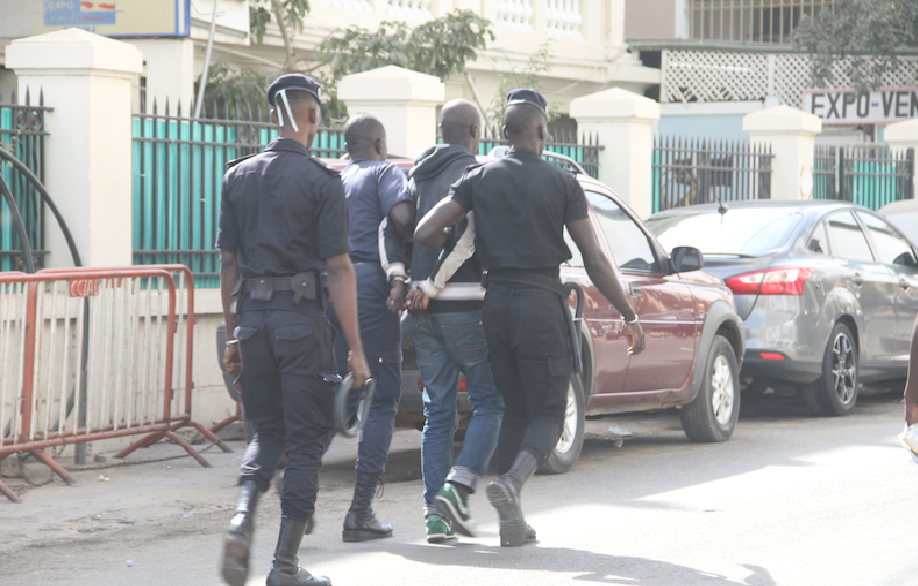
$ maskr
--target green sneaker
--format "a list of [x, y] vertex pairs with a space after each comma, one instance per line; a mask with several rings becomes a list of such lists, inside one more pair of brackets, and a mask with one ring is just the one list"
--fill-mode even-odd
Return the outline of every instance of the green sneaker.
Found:
[[439, 544], [455, 538], [455, 531], [453, 531], [447, 521], [437, 514], [432, 514], [426, 517], [426, 530], [428, 543]]
[[463, 498], [453, 484], [447, 482], [434, 498], [434, 504], [437, 510], [458, 533], [470, 537], [477, 537], [477, 524], [471, 517], [470, 510], [467, 498]]

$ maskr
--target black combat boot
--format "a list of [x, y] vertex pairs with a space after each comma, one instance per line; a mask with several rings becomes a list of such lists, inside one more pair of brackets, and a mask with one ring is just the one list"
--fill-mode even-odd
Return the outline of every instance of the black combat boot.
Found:
[[244, 478], [240, 485], [235, 513], [232, 519], [224, 540], [224, 552], [222, 566], [222, 575], [225, 581], [232, 586], [245, 586], [249, 572], [256, 508], [261, 491], [253, 478]]
[[[527, 524], [526, 537], [524, 544], [538, 543], [537, 535], [535, 529], [531, 527], [531, 526]], [[502, 539], [502, 546], [510, 544], [504, 544]]]
[[273, 564], [271, 570], [266, 578], [265, 586], [331, 586], [330, 580], [324, 576], [314, 576], [298, 565], [297, 553], [306, 530], [307, 521], [295, 521], [283, 515], [281, 522]]
[[[279, 498], [282, 498], [284, 489], [285, 470], [282, 470], [275, 475], [275, 484], [277, 493]], [[306, 521], [305, 535], [311, 535], [315, 528], [316, 523], [313, 516], [311, 514]], [[279, 468], [284, 468], [286, 465], [286, 454], [283, 454]]]
[[358, 474], [356, 479], [354, 496], [343, 525], [343, 542], [358, 542], [388, 537], [392, 537], [392, 526], [387, 523], [380, 523], [377, 518], [372, 508], [371, 503], [377, 488], [379, 478]]
[[486, 491], [489, 501], [497, 510], [499, 515], [501, 546], [518, 546], [536, 542], [535, 531], [526, 522], [521, 509], [520, 493], [523, 486], [537, 469], [538, 463], [534, 455], [527, 451], [522, 451], [517, 456], [511, 469], [505, 474], [498, 476], [487, 486]]

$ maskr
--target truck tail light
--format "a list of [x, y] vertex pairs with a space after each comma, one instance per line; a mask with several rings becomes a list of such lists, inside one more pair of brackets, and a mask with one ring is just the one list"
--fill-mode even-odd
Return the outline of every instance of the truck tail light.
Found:
[[813, 276], [813, 269], [806, 267], [776, 267], [745, 273], [726, 279], [725, 284], [737, 295], [803, 295], [805, 282]]
[[[458, 384], [457, 392], [462, 393], [467, 392], [465, 377], [460, 376]], [[419, 379], [418, 382], [418, 388], [419, 392], [423, 393], [425, 389], [425, 385], [423, 381]]]

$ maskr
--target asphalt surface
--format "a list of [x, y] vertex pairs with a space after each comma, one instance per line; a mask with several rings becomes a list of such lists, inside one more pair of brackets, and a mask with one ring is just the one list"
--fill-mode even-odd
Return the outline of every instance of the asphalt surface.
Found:
[[[692, 585], [717, 586], [907, 586], [918, 585], [918, 563], [910, 553], [914, 522], [918, 515], [918, 500], [912, 496], [918, 471], [895, 439], [902, 426], [902, 406], [896, 394], [862, 397], [853, 415], [843, 418], [812, 418], [798, 400], [772, 396], [745, 400], [735, 437], [723, 444], [692, 444], [684, 438], [675, 412], [599, 419], [588, 422], [590, 433], [578, 465], [565, 476], [535, 476], [523, 494], [527, 519], [539, 532], [540, 544], [519, 548], [499, 548], [497, 519], [482, 493], [472, 496], [472, 509], [482, 530], [477, 538], [462, 538], [446, 546], [427, 545], [424, 536], [418, 461], [420, 434], [413, 430], [396, 432], [384, 494], [374, 505], [381, 517], [396, 526], [393, 539], [357, 544], [341, 544], [341, 522], [352, 492], [354, 440], [336, 439], [323, 468], [316, 534], [303, 540], [299, 561], [313, 572], [330, 575], [335, 586], [417, 584], [431, 582], [519, 586], [590, 583], [636, 586]], [[203, 452], [214, 468], [201, 468], [177, 446], [162, 443], [131, 457], [129, 465], [112, 465], [112, 460], [74, 472], [80, 483], [68, 487], [57, 481], [23, 491], [23, 505], [0, 502], [0, 585], [9, 586], [44, 584], [103, 585], [219, 584], [220, 538], [231, 515], [242, 441], [232, 441], [237, 453]], [[277, 496], [266, 495], [259, 512], [251, 585], [262, 584], [270, 565], [279, 512]], [[34, 485], [49, 480], [48, 470], [29, 462], [28, 472]], [[632, 435], [620, 445], [608, 428], [626, 429]], [[11, 485], [24, 482], [22, 478], [4, 478]]]

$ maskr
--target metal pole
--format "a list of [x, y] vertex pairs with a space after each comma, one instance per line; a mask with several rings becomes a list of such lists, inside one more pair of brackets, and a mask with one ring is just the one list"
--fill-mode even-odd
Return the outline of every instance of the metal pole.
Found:
[[213, 41], [215, 33], [215, 21], [217, 13], [218, 5], [219, 0], [214, 0], [213, 9], [208, 41], [206, 50], [205, 61], [199, 84], [199, 89], [195, 107], [194, 118], [199, 119], [205, 91], [207, 78], [209, 70], [209, 64], [212, 52]]

